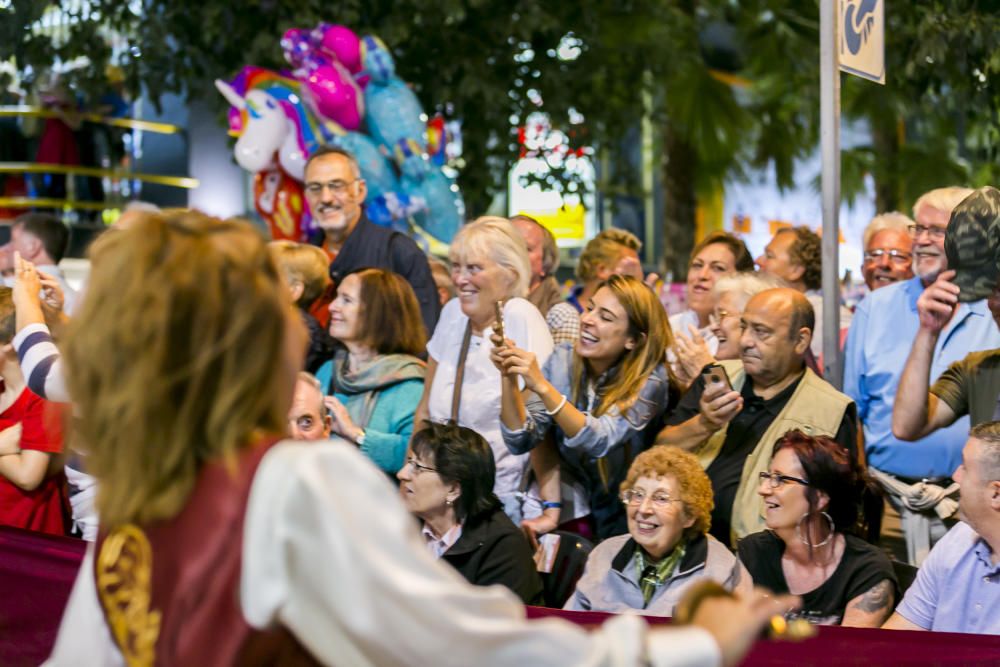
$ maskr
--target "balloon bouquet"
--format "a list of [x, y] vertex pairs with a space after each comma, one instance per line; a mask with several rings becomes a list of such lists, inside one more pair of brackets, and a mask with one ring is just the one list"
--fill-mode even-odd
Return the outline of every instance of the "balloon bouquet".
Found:
[[366, 36], [362, 41], [347, 27], [322, 23], [312, 30], [288, 29], [280, 43], [292, 71], [280, 73], [248, 65], [231, 81], [216, 80], [216, 87], [231, 105], [228, 117], [231, 134], [238, 137], [234, 150], [236, 162], [254, 174], [254, 200], [256, 209], [267, 222], [275, 239], [305, 240], [315, 230], [304, 202], [302, 183], [307, 156], [323, 144], [336, 145], [354, 154], [369, 188], [365, 212], [373, 222], [411, 233], [427, 250], [442, 254], [464, 220], [464, 205], [456, 183], [443, 172], [445, 132], [440, 118], [429, 123], [416, 96], [395, 73], [394, 61], [387, 47], [378, 37]]

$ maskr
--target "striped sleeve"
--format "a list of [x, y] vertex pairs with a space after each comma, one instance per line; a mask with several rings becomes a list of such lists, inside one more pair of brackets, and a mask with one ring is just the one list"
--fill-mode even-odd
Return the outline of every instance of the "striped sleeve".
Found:
[[30, 391], [48, 400], [58, 402], [70, 402], [63, 377], [60, 354], [52, 339], [49, 329], [44, 324], [36, 323], [25, 327], [14, 336], [13, 344], [18, 356], [20, 365]]

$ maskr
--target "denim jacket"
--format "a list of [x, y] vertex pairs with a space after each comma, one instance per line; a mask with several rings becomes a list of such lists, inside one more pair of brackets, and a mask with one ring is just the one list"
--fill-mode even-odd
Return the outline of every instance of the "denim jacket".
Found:
[[[661, 364], [656, 367], [647, 379], [633, 405], [623, 415], [615, 405], [598, 418], [590, 413], [606, 386], [621, 368], [616, 365], [597, 378], [592, 393], [586, 390], [586, 377], [573, 405], [585, 415], [586, 425], [572, 438], [567, 437], [546, 411], [543, 402], [532, 394], [526, 404], [527, 419], [520, 429], [511, 430], [502, 425], [503, 441], [513, 454], [523, 454], [533, 449], [554, 425], [553, 434], [561, 456], [563, 467], [587, 495], [599, 538], [626, 533], [624, 509], [617, 497], [619, 484], [624, 478], [633, 459], [652, 443], [670, 399], [670, 384], [666, 367]], [[555, 348], [542, 370], [547, 380], [569, 400], [573, 400], [572, 379], [573, 344], [565, 343]], [[605, 460], [607, 479], [602, 476], [599, 462]]]

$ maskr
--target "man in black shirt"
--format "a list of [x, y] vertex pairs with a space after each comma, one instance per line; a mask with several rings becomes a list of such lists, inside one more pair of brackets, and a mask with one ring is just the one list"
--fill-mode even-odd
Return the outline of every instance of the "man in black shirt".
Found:
[[331, 277], [336, 285], [349, 273], [362, 268], [384, 268], [398, 273], [410, 283], [419, 301], [423, 320], [429, 336], [433, 333], [440, 311], [437, 292], [426, 256], [411, 238], [401, 233], [378, 226], [368, 220], [362, 209], [367, 193], [367, 188], [356, 159], [348, 152], [337, 147], [323, 146], [312, 154], [306, 164], [304, 190], [313, 217], [324, 235], [322, 246], [335, 257], [330, 266]]
[[722, 383], [707, 384], [704, 373], [697, 378], [667, 421], [656, 442], [697, 452], [713, 485], [715, 505], [710, 533], [725, 544], [764, 527], [756, 494], [757, 474], [767, 466], [776, 440], [793, 428], [830, 436], [856, 456], [857, 444], [857, 410], [853, 402], [806, 368], [804, 358], [810, 344], [814, 318], [812, 306], [799, 291], [783, 288], [760, 292], [748, 302], [742, 315], [741, 362], [723, 362], [733, 381], [733, 390]]

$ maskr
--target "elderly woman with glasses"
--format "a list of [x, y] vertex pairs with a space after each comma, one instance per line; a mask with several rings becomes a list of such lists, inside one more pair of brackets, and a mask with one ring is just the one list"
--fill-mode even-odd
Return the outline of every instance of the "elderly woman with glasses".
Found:
[[857, 460], [838, 444], [827, 437], [812, 437], [795, 429], [779, 439], [768, 471], [761, 472], [758, 492], [762, 499], [767, 530], [747, 536], [738, 543], [738, 552], [756, 584], [778, 593], [791, 593], [801, 597], [804, 605], [794, 616], [818, 624], [879, 628], [892, 611], [897, 594], [897, 583], [891, 564], [884, 553], [854, 534], [859, 527], [859, 509], [872, 487]]
[[484, 438], [474, 431], [453, 423], [441, 424], [429, 422], [414, 434], [406, 462], [397, 474], [400, 484], [399, 493], [407, 509], [420, 520], [427, 549], [436, 557], [449, 563], [473, 585], [503, 584], [526, 603], [536, 604], [541, 602], [542, 586], [527, 539], [505, 514], [493, 490], [496, 467], [491, 448]]
[[696, 457], [677, 448], [662, 446], [644, 452], [634, 460], [622, 485], [621, 498], [627, 510], [628, 534], [606, 539], [591, 552], [584, 572], [565, 608], [573, 610], [616, 612], [639, 610], [645, 615], [671, 616], [679, 600], [692, 584], [706, 578], [716, 581], [728, 590], [744, 594], [751, 590], [752, 583], [746, 570], [727, 548], [707, 533], [713, 504], [711, 485]]
[[696, 333], [684, 338], [676, 330], [673, 350], [676, 354], [674, 367], [678, 372], [678, 380], [689, 385], [705, 366], [719, 360], [740, 359], [741, 315], [747, 303], [756, 293], [783, 285], [779, 280], [766, 275], [750, 272], [740, 272], [719, 277], [712, 287], [712, 300], [714, 305], [708, 316], [708, 329], [712, 335], [712, 346]]

